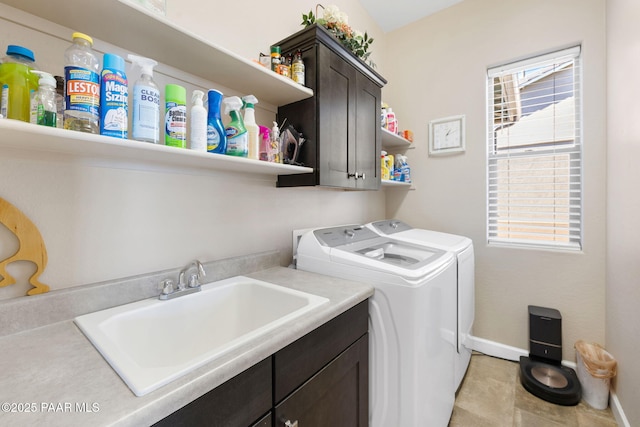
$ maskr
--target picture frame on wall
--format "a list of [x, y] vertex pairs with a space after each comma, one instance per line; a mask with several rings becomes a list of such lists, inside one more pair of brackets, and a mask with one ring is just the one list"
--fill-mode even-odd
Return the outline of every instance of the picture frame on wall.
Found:
[[432, 156], [464, 152], [466, 148], [465, 145], [465, 115], [458, 115], [429, 121], [429, 156]]

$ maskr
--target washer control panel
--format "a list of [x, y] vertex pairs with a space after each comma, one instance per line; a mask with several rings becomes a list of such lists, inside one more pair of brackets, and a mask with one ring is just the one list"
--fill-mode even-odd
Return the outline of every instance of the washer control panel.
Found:
[[379, 237], [376, 233], [371, 230], [360, 225], [350, 225], [346, 226], [342, 226], [315, 230], [314, 234], [316, 238], [323, 246], [332, 247], [336, 247], [352, 243], [360, 242], [366, 240], [373, 239]]

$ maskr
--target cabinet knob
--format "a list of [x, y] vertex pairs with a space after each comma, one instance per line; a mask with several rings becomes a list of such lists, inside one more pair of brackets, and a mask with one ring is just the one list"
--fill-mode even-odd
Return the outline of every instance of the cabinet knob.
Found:
[[298, 427], [298, 422], [297, 420], [292, 422], [289, 420], [287, 420], [284, 425], [286, 426], [284, 427]]
[[356, 179], [366, 179], [365, 174], [366, 173], [360, 173], [356, 171], [356, 172], [352, 174], [348, 174], [348, 177], [352, 177]]

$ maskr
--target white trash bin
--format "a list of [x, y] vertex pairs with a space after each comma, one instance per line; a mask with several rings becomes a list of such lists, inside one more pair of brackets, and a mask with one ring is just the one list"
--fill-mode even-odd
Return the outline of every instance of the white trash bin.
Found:
[[580, 340], [575, 343], [577, 362], [577, 375], [582, 387], [582, 398], [591, 406], [596, 409], [602, 410], [607, 408], [609, 399], [610, 379], [616, 375], [617, 363], [611, 354], [606, 351], [603, 347], [595, 343], [590, 343]]

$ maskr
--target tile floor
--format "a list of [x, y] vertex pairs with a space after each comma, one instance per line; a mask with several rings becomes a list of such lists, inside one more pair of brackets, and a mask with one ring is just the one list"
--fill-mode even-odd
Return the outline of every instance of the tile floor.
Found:
[[454, 408], [449, 427], [561, 427], [615, 427], [617, 424], [610, 408], [603, 410], [595, 410], [583, 401], [576, 406], [564, 406], [552, 404], [536, 397], [525, 390], [520, 383], [518, 363], [488, 356], [475, 352], [472, 357], [469, 369], [457, 394]]

